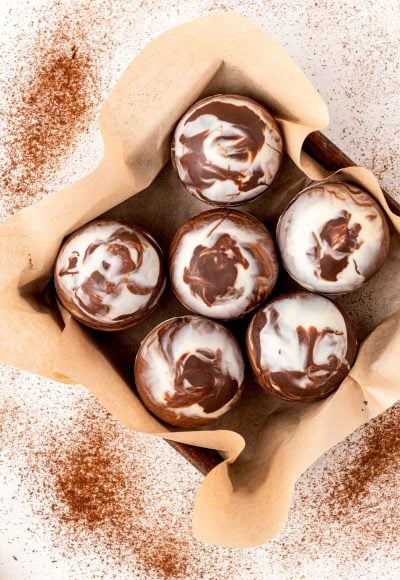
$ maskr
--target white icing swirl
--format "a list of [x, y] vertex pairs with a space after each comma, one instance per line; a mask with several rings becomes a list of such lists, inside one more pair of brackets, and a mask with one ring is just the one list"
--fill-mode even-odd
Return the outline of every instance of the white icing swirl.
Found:
[[142, 311], [156, 302], [164, 289], [165, 283], [161, 278], [162, 267], [156, 243], [151, 237], [138, 228], [132, 227], [120, 222], [101, 220], [83, 227], [65, 241], [58, 256], [55, 267], [56, 282], [59, 295], [64, 304], [70, 302], [87, 317], [94, 321], [109, 324], [117, 323], [122, 319]]
[[231, 319], [241, 317], [253, 309], [270, 294], [277, 278], [278, 266], [273, 240], [268, 231], [261, 222], [244, 213], [230, 210], [212, 210], [200, 214], [189, 220], [177, 234], [172, 246], [170, 268], [172, 285], [178, 297], [188, 309], [205, 316], [220, 319]]
[[258, 352], [257, 366], [268, 375], [269, 383], [278, 391], [290, 392], [290, 384], [301, 389], [317, 388], [344, 368], [349, 369], [349, 363], [347, 359], [348, 345], [348, 335], [345, 319], [336, 305], [326, 298], [315, 294], [298, 293], [273, 300], [257, 316], [259, 321], [263, 314], [263, 326], [255, 329], [257, 322], [253, 319], [253, 327], [249, 332], [253, 352]]
[[[260, 362], [262, 368], [268, 368], [271, 373], [286, 371], [304, 373], [297, 378], [292, 379], [298, 386], [304, 388], [310, 387], [314, 384], [307, 374], [308, 346], [300, 341], [297, 330], [299, 326], [305, 329], [314, 326], [320, 334], [324, 329], [329, 329], [334, 332], [322, 336], [315, 344], [313, 351], [313, 360], [316, 364], [321, 366], [329, 364], [329, 357], [335, 356], [341, 364], [347, 364], [346, 356], [347, 348], [347, 336], [346, 323], [340, 310], [331, 302], [322, 296], [312, 295], [307, 297], [294, 295], [284, 300], [275, 301], [264, 308], [267, 319], [266, 323], [260, 334], [261, 357]], [[279, 333], [273, 323], [271, 314], [273, 308], [278, 314]]]
[[383, 215], [374, 199], [367, 193], [352, 185], [328, 182], [310, 188], [299, 194], [282, 215], [278, 226], [277, 237], [283, 263], [289, 274], [300, 284], [307, 289], [325, 293], [345, 293], [357, 289], [382, 265], [388, 250], [388, 228]]
[[[156, 327], [143, 341], [137, 355], [135, 365], [135, 378], [139, 393], [146, 402], [147, 398], [160, 410], [166, 409], [178, 420], [184, 418], [212, 420], [222, 416], [236, 401], [240, 395], [244, 377], [244, 362], [239, 348], [233, 336], [222, 326], [210, 320], [192, 316], [185, 316], [165, 321]], [[211, 406], [214, 410], [206, 410]]]
[[177, 125], [173, 140], [173, 157], [179, 177], [190, 192], [204, 200], [219, 204], [245, 203], [261, 194], [273, 181], [280, 167], [283, 148], [282, 138], [275, 122], [266, 109], [256, 102], [248, 98], [234, 95], [218, 95], [201, 100], [191, 107]]

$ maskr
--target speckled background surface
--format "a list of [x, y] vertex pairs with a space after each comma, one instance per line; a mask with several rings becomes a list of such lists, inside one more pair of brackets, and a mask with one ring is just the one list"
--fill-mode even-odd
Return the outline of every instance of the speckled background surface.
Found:
[[[185, 557], [184, 562], [171, 577], [194, 578], [398, 578], [400, 573], [399, 513], [397, 507], [400, 495], [400, 461], [393, 457], [383, 477], [377, 475], [360, 501], [354, 503], [352, 519], [340, 524], [324, 521], [318, 508], [319, 489], [332, 483], [342, 464], [356, 451], [362, 430], [322, 458], [299, 482], [287, 526], [273, 542], [252, 550], [219, 549], [202, 545], [192, 537], [190, 515], [193, 501], [201, 479], [201, 475], [165, 443], [116, 426], [84, 388], [57, 384], [8, 367], [1, 366], [1, 401], [14, 411], [3, 418], [3, 464], [0, 481], [3, 496], [0, 511], [1, 546], [0, 577], [8, 579], [164, 578], [161, 567], [148, 568], [148, 545], [161, 546], [167, 530], [169, 539]], [[102, 96], [106, 95], [130, 60], [154, 37], [174, 25], [211, 12], [236, 9], [273, 34], [286, 48], [311, 79], [329, 105], [331, 120], [327, 135], [355, 161], [373, 170], [385, 188], [400, 200], [399, 169], [400, 132], [399, 99], [400, 68], [399, 63], [400, 3], [396, 0], [347, 0], [343, 2], [300, 0], [296, 2], [246, 0], [226, 2], [200, 1], [116, 1], [109, 8], [103, 26], [114, 49], [103, 71]], [[144, 511], [131, 514], [131, 526], [146, 530], [131, 544], [125, 542], [118, 549], [102, 548], [96, 535], [87, 530], [68, 538], [61, 528], [54, 528], [46, 494], [36, 493], [47, 473], [42, 465], [33, 476], [26, 468], [29, 445], [45, 448], [50, 434], [59, 446], [66, 445], [79, 431], [82, 418], [89, 424], [105, 426], [113, 435], [115, 461], [127, 472], [126, 493], [121, 496], [121, 503], [140, 495], [145, 504]], [[54, 15], [68, 5], [79, 11], [79, 2], [3, 1], [0, 7], [0, 34], [2, 49], [0, 60], [0, 86], [5, 86], [19, 66], [17, 45], [29, 42], [41, 14]], [[68, 159], [47, 184], [50, 191], [78, 178], [95, 166], [101, 156], [102, 146], [94, 115], [93, 120], [82, 133]], [[8, 205], [3, 203], [2, 218], [7, 217]], [[100, 13], [104, 3], [95, 1]]]

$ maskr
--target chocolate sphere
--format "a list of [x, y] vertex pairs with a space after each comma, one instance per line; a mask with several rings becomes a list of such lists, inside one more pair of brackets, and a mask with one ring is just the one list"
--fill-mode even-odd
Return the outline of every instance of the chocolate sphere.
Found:
[[148, 409], [163, 421], [179, 427], [194, 427], [211, 423], [229, 411], [239, 398], [242, 392], [244, 375], [244, 364], [240, 349], [232, 334], [223, 326], [213, 321], [194, 316], [183, 316], [165, 321], [150, 332], [141, 344], [135, 360], [135, 382], [140, 397]]
[[212, 318], [223, 319], [233, 319], [242, 317], [259, 305], [272, 291], [278, 275], [278, 263], [272, 238], [265, 226], [255, 218], [245, 213], [226, 209], [215, 209], [198, 214], [187, 221], [176, 234], [171, 245], [170, 254], [170, 276], [173, 289], [177, 297], [189, 310]]
[[64, 242], [59, 252], [54, 269], [54, 279], [56, 291], [61, 304], [80, 322], [95, 329], [106, 331], [121, 330], [138, 324], [154, 310], [165, 287], [165, 278], [162, 262], [162, 253], [157, 243], [149, 234], [137, 226], [122, 222], [102, 219], [87, 224], [68, 237]]
[[355, 291], [367, 280], [381, 268], [388, 254], [390, 234], [386, 219], [380, 207], [373, 197], [357, 186], [341, 183], [327, 182], [311, 186], [296, 196], [283, 213], [279, 221], [277, 231], [277, 239], [284, 267], [294, 280], [308, 290], [329, 294], [341, 294]]
[[194, 104], [185, 114], [179, 122], [175, 130], [172, 141], [172, 160], [179, 177], [187, 190], [198, 198], [213, 205], [240, 205], [253, 200], [265, 191], [275, 178], [281, 165], [283, 153], [283, 141], [277, 124], [271, 115], [262, 105], [251, 99], [237, 95], [227, 94], [208, 97]]
[[348, 373], [356, 355], [357, 349], [357, 341], [351, 324], [347, 316], [333, 302], [322, 296], [306, 292], [293, 292], [273, 299], [253, 317], [247, 332], [247, 347], [249, 359], [255, 376], [260, 385], [270, 393], [285, 400], [305, 402], [319, 400], [337, 388]]

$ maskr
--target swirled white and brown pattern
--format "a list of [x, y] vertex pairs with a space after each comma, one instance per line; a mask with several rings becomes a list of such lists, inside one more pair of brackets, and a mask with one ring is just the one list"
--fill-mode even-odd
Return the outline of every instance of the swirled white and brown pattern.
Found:
[[242, 392], [244, 376], [244, 364], [240, 349], [233, 335], [223, 326], [205, 318], [194, 316], [184, 316], [167, 320], [159, 325], [145, 338], [140, 347], [135, 360], [135, 381], [140, 397], [149, 410], [163, 421], [181, 427], [192, 427], [211, 423], [226, 413], [238, 400]]
[[110, 220], [97, 220], [81, 228], [66, 239], [61, 248], [55, 264], [54, 277], [57, 294], [62, 305], [77, 319], [88, 326], [103, 330], [118, 330], [132, 326], [141, 321], [150, 314], [157, 304], [165, 286], [165, 277], [163, 269], [161, 251], [154, 239], [146, 232], [139, 227], [122, 222]]
[[277, 124], [271, 115], [262, 105], [251, 99], [237, 95], [215, 95], [204, 99], [194, 104], [185, 114], [176, 127], [172, 141], [172, 161], [182, 182], [188, 191], [204, 201], [216, 205], [237, 205], [246, 203], [263, 193], [276, 177], [282, 161], [283, 151], [283, 141]]
[[348, 318], [333, 302], [322, 296], [306, 292], [294, 292], [273, 299], [253, 317], [247, 335], [247, 347], [250, 362], [257, 380], [267, 391], [283, 399], [295, 401], [313, 401], [321, 399], [337, 388], [348, 373], [356, 355], [357, 343], [353, 328]]
[[390, 233], [386, 219], [380, 207], [373, 197], [357, 186], [335, 182], [327, 182], [312, 186], [300, 193], [288, 206], [278, 222], [277, 239], [284, 267], [293, 278], [306, 289], [324, 293], [342, 294], [354, 291], [381, 268], [388, 254]]
[[265, 226], [258, 220], [249, 214], [227, 209], [216, 209], [200, 213], [187, 221], [176, 234], [171, 245], [170, 254], [170, 276], [173, 289], [178, 298], [189, 310], [208, 317], [227, 320], [242, 317], [255, 308], [268, 297], [274, 287], [278, 273], [278, 263], [273, 240]]

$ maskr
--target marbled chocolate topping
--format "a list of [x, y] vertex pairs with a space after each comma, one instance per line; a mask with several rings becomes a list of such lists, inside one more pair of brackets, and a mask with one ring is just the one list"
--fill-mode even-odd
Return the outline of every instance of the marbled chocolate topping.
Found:
[[243, 289], [234, 289], [237, 276], [237, 268], [240, 264], [246, 270], [249, 266], [249, 262], [244, 258], [236, 241], [228, 234], [221, 234], [218, 238], [213, 246], [209, 247], [201, 245], [196, 247], [191, 258], [189, 267], [184, 268], [183, 280], [190, 288], [192, 294], [199, 296], [209, 306], [215, 304], [219, 298], [226, 296], [233, 297], [242, 295]]
[[123, 327], [127, 324], [131, 325], [150, 313], [157, 302], [164, 288], [165, 282], [161, 261], [161, 253], [156, 243], [151, 236], [136, 226], [110, 220], [98, 220], [83, 227], [72, 235], [64, 242], [57, 259], [54, 273], [56, 288], [60, 300], [67, 310], [87, 325], [96, 327], [100, 325]]
[[[316, 266], [317, 275], [326, 280], [336, 282], [340, 273], [348, 266], [349, 259], [354, 252], [359, 249], [362, 243], [357, 241], [361, 230], [361, 226], [358, 222], [350, 226], [351, 214], [345, 210], [341, 212], [340, 216], [325, 223], [319, 234], [313, 232], [315, 243], [311, 256]], [[355, 260], [354, 265], [357, 272], [357, 265]]]
[[233, 336], [222, 326], [210, 320], [192, 316], [186, 316], [167, 320], [155, 328], [142, 342], [135, 361], [135, 378], [137, 389], [143, 401], [150, 410], [164, 421], [181, 426], [192, 426], [206, 424], [223, 415], [237, 400], [241, 393], [244, 376], [244, 365], [240, 350]]
[[249, 358], [256, 377], [260, 384], [281, 398], [300, 401], [317, 400], [325, 396], [340, 384], [348, 372], [356, 354], [356, 340], [350, 323], [334, 303], [321, 296], [302, 292], [297, 292], [276, 298], [256, 314], [249, 327], [247, 339]]
[[300, 193], [287, 208], [278, 223], [277, 238], [285, 268], [296, 281], [307, 289], [327, 293], [346, 293], [357, 289], [381, 267], [387, 256], [389, 245], [389, 231], [385, 216], [376, 201], [369, 194], [357, 187], [349, 184], [328, 182], [313, 186]]
[[243, 203], [249, 201], [262, 193], [271, 184], [279, 169], [282, 160], [283, 144], [278, 126], [267, 110], [258, 103], [250, 99], [236, 95], [216, 95], [202, 100], [192, 106], [177, 125], [172, 142], [172, 158], [179, 176], [187, 189], [202, 200], [218, 205]]
[[243, 316], [260, 304], [271, 292], [276, 281], [278, 270], [277, 259], [272, 238], [264, 225], [255, 218], [245, 213], [224, 209], [219, 209], [201, 213], [187, 221], [177, 233], [171, 245], [170, 258], [170, 269], [172, 286], [177, 296], [186, 307], [197, 313], [214, 318], [230, 319]]

